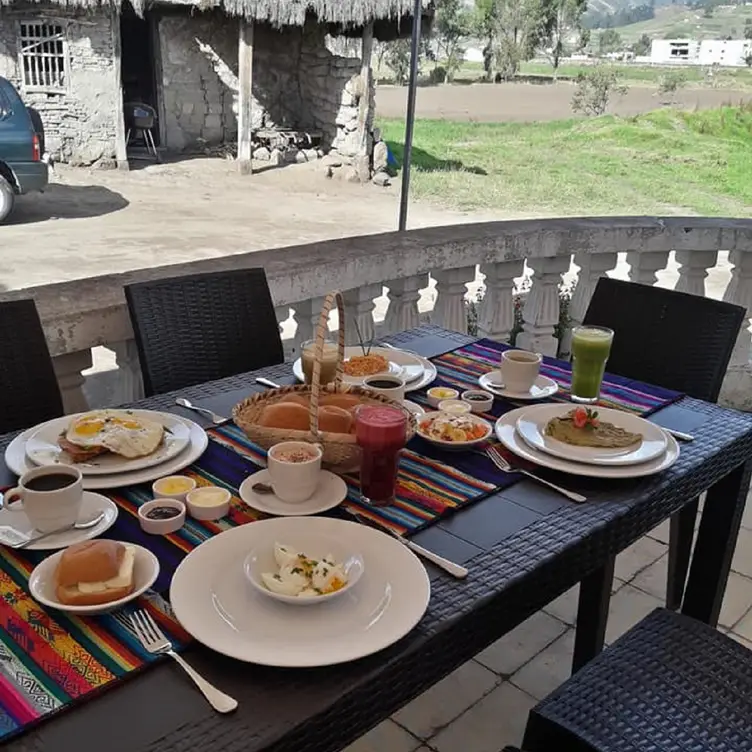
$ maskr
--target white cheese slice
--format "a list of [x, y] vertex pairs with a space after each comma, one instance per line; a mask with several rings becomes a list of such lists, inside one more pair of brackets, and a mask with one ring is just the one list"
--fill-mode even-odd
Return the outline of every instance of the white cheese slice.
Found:
[[110, 589], [117, 589], [126, 587], [132, 582], [135, 559], [135, 549], [131, 546], [127, 546], [122, 560], [118, 574], [116, 576], [105, 581], [91, 582], [84, 582], [78, 583], [77, 587], [81, 593], [100, 593]]

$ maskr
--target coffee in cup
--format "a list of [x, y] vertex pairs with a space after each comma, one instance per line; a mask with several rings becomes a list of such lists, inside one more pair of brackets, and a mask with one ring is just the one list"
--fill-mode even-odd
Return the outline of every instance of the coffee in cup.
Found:
[[376, 374], [365, 378], [363, 381], [363, 386], [396, 401], [400, 402], [404, 400], [405, 396], [405, 381], [399, 377], [387, 374]]
[[529, 392], [539, 373], [542, 358], [540, 354], [522, 350], [507, 350], [502, 352], [500, 368], [502, 381], [506, 391], [521, 394]]
[[277, 444], [269, 450], [267, 460], [267, 468], [275, 495], [282, 501], [290, 503], [301, 503], [311, 497], [315, 492], [320, 480], [323, 451], [319, 445], [300, 441], [288, 441]]
[[83, 487], [81, 471], [77, 468], [61, 465], [54, 465], [35, 468], [23, 474], [19, 480], [19, 485], [5, 493], [2, 507], [11, 512], [24, 512], [35, 529], [42, 533], [49, 532], [74, 525], [78, 518], [83, 500]]

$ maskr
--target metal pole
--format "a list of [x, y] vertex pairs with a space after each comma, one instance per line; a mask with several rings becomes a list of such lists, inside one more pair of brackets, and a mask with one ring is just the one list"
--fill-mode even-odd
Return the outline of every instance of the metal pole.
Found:
[[415, 0], [413, 15], [413, 24], [411, 44], [411, 59], [406, 121], [404, 152], [402, 171], [402, 182], [400, 202], [399, 224], [398, 229], [402, 231], [406, 230], [412, 150], [417, 83], [421, 26], [422, 0]]

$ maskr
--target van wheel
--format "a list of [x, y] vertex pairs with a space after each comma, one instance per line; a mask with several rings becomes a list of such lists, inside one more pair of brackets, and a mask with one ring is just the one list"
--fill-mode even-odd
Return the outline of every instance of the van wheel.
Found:
[[0, 223], [2, 223], [10, 214], [13, 208], [15, 199], [15, 194], [13, 189], [6, 179], [0, 176]]

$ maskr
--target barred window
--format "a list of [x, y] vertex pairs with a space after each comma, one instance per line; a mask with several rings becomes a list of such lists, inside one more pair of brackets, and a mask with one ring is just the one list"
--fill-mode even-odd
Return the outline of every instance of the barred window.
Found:
[[67, 77], [66, 62], [66, 45], [64, 28], [61, 24], [35, 21], [33, 22], [20, 22], [20, 62], [24, 89], [65, 90]]

